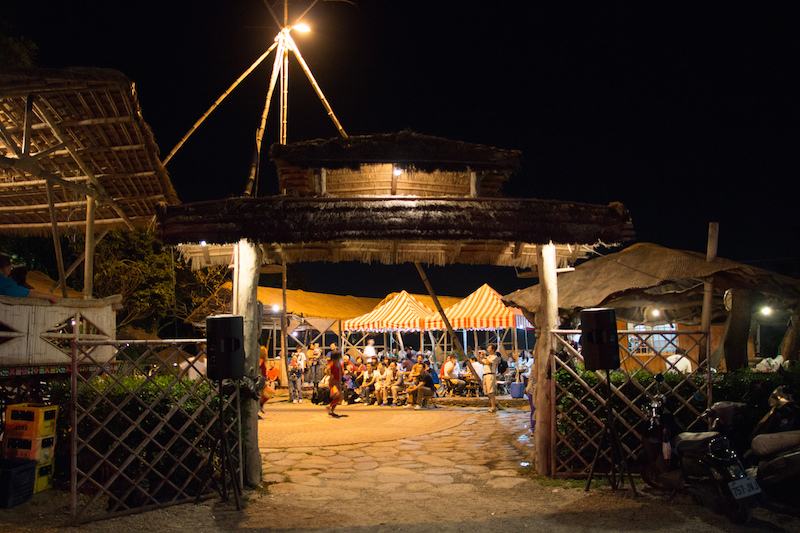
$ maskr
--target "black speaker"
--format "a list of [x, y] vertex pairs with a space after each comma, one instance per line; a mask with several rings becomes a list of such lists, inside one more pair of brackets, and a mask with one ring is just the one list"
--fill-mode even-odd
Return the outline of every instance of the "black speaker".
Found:
[[614, 370], [620, 367], [620, 363], [615, 310], [607, 308], [593, 308], [580, 311], [581, 333], [581, 345], [585, 368], [589, 370]]
[[243, 317], [236, 315], [216, 315], [207, 317], [206, 321], [207, 341], [207, 370], [208, 378], [213, 380], [226, 379], [238, 379], [243, 377], [245, 357], [244, 348]]

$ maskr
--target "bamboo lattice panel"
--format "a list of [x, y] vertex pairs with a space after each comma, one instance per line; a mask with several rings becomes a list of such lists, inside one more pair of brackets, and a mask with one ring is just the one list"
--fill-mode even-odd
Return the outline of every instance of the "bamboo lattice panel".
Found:
[[[640, 450], [641, 433], [646, 427], [646, 406], [650, 395], [656, 392], [657, 384], [653, 377], [658, 372], [666, 377], [661, 389], [667, 398], [667, 404], [684, 431], [705, 429], [701, 414], [711, 404], [710, 367], [706, 361], [700, 361], [688, 354], [699, 353], [706, 335], [698, 332], [656, 331], [620, 331], [619, 336], [621, 367], [612, 373], [612, 406], [614, 410], [617, 430], [624, 450], [632, 465]], [[568, 336], [577, 335], [580, 331], [554, 331], [556, 350], [551, 362], [553, 397], [553, 425], [551, 466], [554, 476], [584, 476], [588, 474], [595, 453], [601, 442], [606, 396], [605, 373], [584, 370], [582, 355]], [[605, 445], [596, 472], [606, 472], [610, 463], [610, 448]], [[684, 356], [679, 363], [675, 354]]]

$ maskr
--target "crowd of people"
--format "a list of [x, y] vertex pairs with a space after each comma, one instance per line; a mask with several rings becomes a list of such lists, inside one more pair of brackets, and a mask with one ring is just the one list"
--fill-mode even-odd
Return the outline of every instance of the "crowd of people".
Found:
[[[431, 401], [435, 396], [481, 394], [488, 396], [490, 413], [495, 411], [498, 385], [513, 381], [526, 382], [529, 376], [532, 360], [526, 352], [505, 359], [494, 344], [489, 344], [485, 350], [478, 347], [468, 350], [468, 358], [460, 362], [455, 355], [447, 355], [442, 365], [436, 364], [430, 354], [397, 347], [390, 350], [378, 350], [370, 340], [361, 352], [352, 348], [349, 354], [342, 353], [334, 343], [325, 353], [318, 344], [312, 344], [306, 349], [297, 351], [289, 358], [287, 370], [291, 403], [303, 403], [303, 385], [310, 384], [312, 388], [311, 402], [324, 405], [331, 416], [338, 417], [335, 410], [340, 403], [385, 406], [398, 406], [417, 409], [434, 407]], [[272, 368], [272, 376], [267, 376], [268, 388], [274, 389], [277, 385], [277, 370]]]

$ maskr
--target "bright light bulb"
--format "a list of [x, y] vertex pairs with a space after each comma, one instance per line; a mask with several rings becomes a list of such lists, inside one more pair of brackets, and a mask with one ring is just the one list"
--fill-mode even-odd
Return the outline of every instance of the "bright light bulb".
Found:
[[396, 177], [400, 176], [402, 173], [403, 172], [402, 169], [395, 167], [393, 170], [393, 175]]
[[658, 309], [652, 309], [651, 314], [654, 317], [660, 317], [661, 313], [662, 312]]
[[202, 246], [207, 246], [207, 242], [205, 240], [201, 240], [199, 244]]
[[273, 304], [272, 307], [272, 312], [275, 313], [279, 312], [281, 308], [280, 307], [278, 304]]
[[301, 33], [308, 33], [312, 30], [308, 24], [302, 22], [293, 26], [292, 29]]
[[760, 311], [762, 315], [766, 316], [770, 316], [773, 312], [773, 310], [772, 308], [768, 306], [763, 306]]
[[292, 332], [291, 335], [296, 338], [297, 336], [297, 332], [295, 331], [296, 332]]

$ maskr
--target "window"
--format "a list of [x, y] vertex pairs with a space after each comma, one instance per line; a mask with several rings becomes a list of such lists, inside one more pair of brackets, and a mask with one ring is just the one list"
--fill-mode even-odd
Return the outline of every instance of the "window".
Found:
[[[628, 340], [628, 348], [630, 354], [647, 354], [658, 353], [664, 355], [675, 354], [677, 345], [677, 335], [672, 333], [639, 336], [629, 335]], [[640, 332], [674, 331], [676, 328], [675, 324], [665, 324], [652, 326], [628, 323], [628, 329]]]

